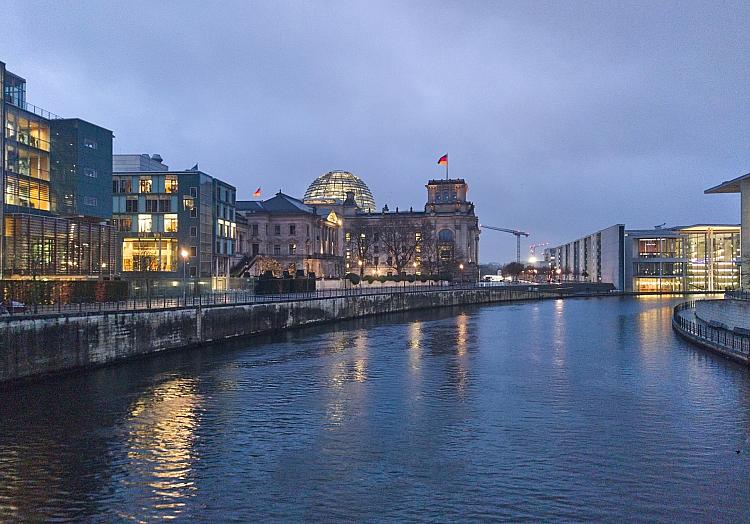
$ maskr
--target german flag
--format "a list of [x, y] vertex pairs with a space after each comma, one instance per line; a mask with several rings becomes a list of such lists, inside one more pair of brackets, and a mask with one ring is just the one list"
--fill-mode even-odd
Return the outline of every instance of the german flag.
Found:
[[448, 155], [446, 154], [442, 156], [441, 156], [438, 161], [437, 164], [440, 165], [447, 165], [448, 163]]

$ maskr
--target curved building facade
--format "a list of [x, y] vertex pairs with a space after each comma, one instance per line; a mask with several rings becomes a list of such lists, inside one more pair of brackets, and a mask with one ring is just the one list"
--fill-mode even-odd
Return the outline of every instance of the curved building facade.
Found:
[[343, 171], [331, 171], [319, 177], [312, 182], [305, 193], [303, 201], [307, 204], [342, 203], [346, 198], [347, 192], [353, 192], [355, 200], [359, 208], [370, 213], [375, 211], [375, 202], [371, 192], [363, 180], [349, 172]]

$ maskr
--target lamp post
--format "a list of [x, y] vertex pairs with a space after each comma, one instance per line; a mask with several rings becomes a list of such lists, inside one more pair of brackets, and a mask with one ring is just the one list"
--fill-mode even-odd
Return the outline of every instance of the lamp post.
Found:
[[188, 250], [183, 247], [180, 253], [183, 260], [183, 301], [186, 302], [187, 280], [187, 270], [186, 272], [187, 265], [187, 261], [189, 254]]
[[361, 278], [363, 275], [363, 263], [362, 259], [358, 259], [358, 263], [360, 276]]
[[464, 268], [464, 264], [460, 262], [459, 266], [460, 274], [460, 279], [462, 284], [464, 281], [464, 276], [463, 272]]

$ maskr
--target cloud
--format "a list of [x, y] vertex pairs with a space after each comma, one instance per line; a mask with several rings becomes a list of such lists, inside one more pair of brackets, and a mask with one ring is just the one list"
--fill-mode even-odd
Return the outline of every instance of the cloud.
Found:
[[[203, 2], [97, 2], [86, 4], [58, 2], [13, 3], [3, 9], [11, 23], [4, 24], [4, 59], [9, 68], [28, 79], [29, 100], [64, 116], [79, 116], [114, 130], [116, 152], [159, 152], [172, 167], [183, 168], [199, 162], [203, 169], [236, 185], [244, 196], [259, 186], [301, 195], [311, 179], [331, 169], [350, 169], [368, 182], [379, 204], [422, 207], [425, 180], [443, 174], [435, 159], [448, 151], [453, 175], [465, 177], [483, 223], [523, 228], [534, 233], [529, 242], [559, 242], [620, 222], [637, 227], [659, 223], [736, 222], [739, 218], [736, 198], [702, 195], [704, 188], [747, 171], [750, 57], [745, 31], [750, 15], [743, 3], [632, 3], [296, 2], [207, 4]], [[514, 238], [488, 233], [482, 237], [482, 254], [487, 260], [508, 260], [514, 256]]]

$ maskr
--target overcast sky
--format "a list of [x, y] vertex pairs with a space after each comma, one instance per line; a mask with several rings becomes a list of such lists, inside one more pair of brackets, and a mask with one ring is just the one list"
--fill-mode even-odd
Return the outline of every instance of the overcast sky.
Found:
[[[171, 168], [186, 169], [198, 162], [201, 169], [238, 187], [238, 197], [247, 199], [259, 185], [265, 198], [280, 190], [301, 197], [312, 178], [336, 168], [351, 171], [367, 181], [379, 206], [423, 207], [426, 180], [445, 174], [435, 161], [448, 152], [451, 176], [466, 178], [482, 224], [522, 228], [532, 233], [529, 242], [561, 243], [616, 223], [635, 228], [703, 222], [738, 223], [739, 196], [702, 194], [707, 187], [750, 171], [750, 8], [746, 2], [435, 2], [274, 1], [260, 2], [104, 2], [21, 2], [0, 0], [0, 60], [28, 82], [28, 101], [66, 117], [80, 117], [115, 131], [114, 153], [160, 153]], [[515, 237], [485, 230], [481, 242], [482, 261], [509, 261], [515, 257]]]

